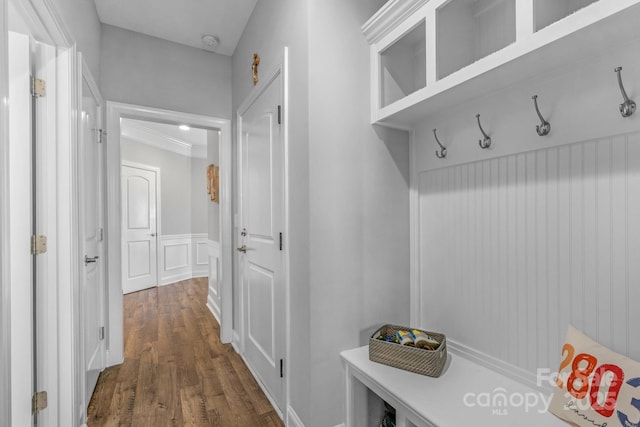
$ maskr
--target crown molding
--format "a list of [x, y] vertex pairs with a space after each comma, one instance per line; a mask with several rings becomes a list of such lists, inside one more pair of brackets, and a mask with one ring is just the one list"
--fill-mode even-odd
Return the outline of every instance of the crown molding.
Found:
[[160, 149], [173, 152], [184, 156], [198, 158], [206, 159], [207, 153], [207, 148], [205, 144], [203, 146], [192, 144], [183, 140], [170, 136], [134, 122], [127, 122], [126, 126], [122, 126], [122, 135], [124, 138]]
[[401, 22], [417, 10], [426, 4], [430, 0], [390, 0], [382, 6], [361, 28], [364, 35], [369, 44], [375, 43], [387, 34]]

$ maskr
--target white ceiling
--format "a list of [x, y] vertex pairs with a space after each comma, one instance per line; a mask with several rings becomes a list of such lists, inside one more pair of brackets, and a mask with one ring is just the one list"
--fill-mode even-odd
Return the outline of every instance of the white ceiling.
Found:
[[104, 23], [189, 46], [211, 50], [204, 45], [201, 39], [204, 34], [212, 34], [220, 39], [220, 45], [212, 51], [226, 55], [232, 55], [249, 18], [258, 0], [95, 0], [100, 21]]
[[194, 157], [206, 158], [207, 146], [207, 130], [204, 129], [192, 128], [187, 131], [183, 131], [176, 125], [123, 118], [120, 123], [121, 127], [121, 136], [145, 144], [184, 155]]

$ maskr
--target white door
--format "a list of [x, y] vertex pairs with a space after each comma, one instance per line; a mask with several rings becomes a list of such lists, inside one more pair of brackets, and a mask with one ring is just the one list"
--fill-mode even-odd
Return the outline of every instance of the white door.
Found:
[[241, 239], [240, 258], [243, 286], [244, 342], [245, 358], [275, 402], [282, 411], [284, 390], [283, 367], [285, 329], [283, 264], [284, 260], [281, 243], [284, 220], [284, 180], [281, 126], [279, 122], [279, 106], [281, 102], [281, 77], [271, 82], [241, 116], [240, 122], [241, 190], [241, 226], [243, 230]]
[[129, 293], [152, 287], [157, 286], [157, 209], [156, 205], [157, 195], [157, 171], [138, 167], [122, 165], [122, 205], [123, 245], [122, 249], [123, 289], [124, 293]]
[[87, 78], [83, 78], [82, 93], [81, 129], [79, 139], [79, 162], [81, 178], [79, 182], [80, 197], [79, 201], [80, 211], [80, 233], [82, 245], [81, 251], [83, 270], [80, 292], [82, 317], [81, 330], [83, 337], [83, 359], [85, 373], [84, 396], [84, 409], [88, 406], [99, 375], [105, 365], [104, 325], [105, 305], [104, 257], [103, 242], [103, 151], [100, 132], [100, 97], [96, 88], [89, 85]]

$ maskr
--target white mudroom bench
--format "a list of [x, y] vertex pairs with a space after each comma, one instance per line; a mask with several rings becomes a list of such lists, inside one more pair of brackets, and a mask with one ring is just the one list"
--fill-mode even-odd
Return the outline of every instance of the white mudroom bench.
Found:
[[460, 427], [470, 425], [484, 427], [540, 427], [564, 427], [568, 425], [545, 410], [552, 393], [544, 389], [534, 389], [449, 351], [447, 364], [440, 378], [427, 377], [370, 361], [367, 345], [359, 348], [343, 351], [341, 355], [346, 370], [346, 427], [378, 427], [384, 412], [383, 400], [396, 409], [396, 427]]

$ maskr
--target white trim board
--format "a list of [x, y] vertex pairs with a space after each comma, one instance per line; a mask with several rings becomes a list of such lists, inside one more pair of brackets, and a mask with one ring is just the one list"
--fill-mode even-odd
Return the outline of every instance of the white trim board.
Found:
[[221, 274], [219, 266], [220, 262], [220, 247], [219, 242], [212, 240], [207, 240], [208, 254], [208, 259], [209, 263], [208, 268], [208, 291], [207, 306], [219, 323], [220, 321], [220, 280]]
[[11, 300], [10, 289], [10, 265], [9, 258], [10, 248], [8, 235], [10, 227], [9, 218], [9, 145], [8, 126], [9, 122], [8, 93], [8, 35], [7, 30], [8, 0], [0, 0], [0, 136], [0, 376], [6, 380], [0, 383], [0, 425], [11, 426], [11, 408], [10, 399], [11, 382], [10, 378], [11, 368], [10, 354], [11, 350], [10, 315]]
[[186, 124], [198, 127], [216, 129], [220, 130], [220, 177], [221, 263], [223, 274], [222, 279], [221, 341], [226, 344], [232, 340], [232, 324], [233, 314], [231, 273], [232, 269], [232, 251], [231, 166], [231, 127], [230, 120], [141, 106], [107, 101], [107, 206], [108, 230], [118, 230], [114, 233], [109, 232], [107, 237], [109, 252], [108, 278], [109, 308], [110, 315], [108, 333], [109, 346], [106, 365], [110, 366], [122, 362], [124, 353], [122, 329], [122, 290], [120, 285], [121, 267], [121, 250], [120, 239], [121, 221], [120, 170], [121, 159], [120, 150], [120, 118], [122, 117], [176, 124]]
[[32, 210], [32, 152], [30, 143], [32, 138], [31, 125], [31, 98], [25, 88], [29, 83], [28, 72], [32, 66], [30, 59], [32, 49], [29, 36], [11, 32], [9, 36], [10, 62], [9, 66], [10, 80], [10, 119], [11, 123], [10, 138], [13, 144], [10, 150], [10, 186], [9, 190], [10, 218], [10, 251], [9, 256], [11, 272], [10, 278], [11, 306], [11, 350], [12, 368], [11, 372], [12, 384], [11, 394], [12, 416], [11, 425], [26, 425], [34, 421], [29, 411], [24, 410], [28, 404], [32, 390], [33, 374], [32, 356], [35, 352], [33, 345], [32, 334], [34, 326], [32, 322], [33, 297], [31, 287], [33, 278], [32, 271], [32, 258], [27, 240], [33, 229], [31, 220]]

